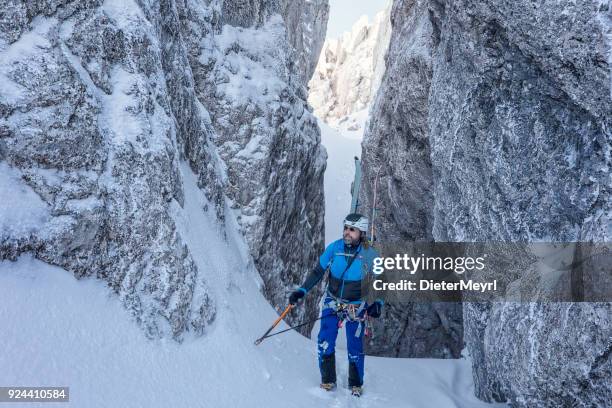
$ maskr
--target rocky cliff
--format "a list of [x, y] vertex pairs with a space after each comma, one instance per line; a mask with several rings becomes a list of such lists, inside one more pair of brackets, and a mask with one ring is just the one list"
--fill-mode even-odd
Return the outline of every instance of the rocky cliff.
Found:
[[[325, 155], [319, 144], [319, 130], [306, 102], [305, 85], [317, 61], [329, 9], [325, 0], [292, 2], [302, 11], [296, 14], [286, 1], [154, 1], [95, 1], [1, 2], [0, 33], [0, 159], [3, 194], [0, 257], [13, 259], [28, 250], [44, 261], [64, 267], [79, 277], [92, 275], [107, 281], [151, 338], [168, 335], [180, 340], [188, 330], [201, 335], [214, 318], [220, 300], [213, 297], [176, 227], [171, 207], [184, 204], [179, 162], [187, 160], [208, 200], [202, 211], [213, 211], [220, 221], [236, 220], [263, 281], [263, 292], [276, 307], [286, 303], [286, 291], [301, 280], [315, 262], [323, 244], [323, 175]], [[310, 303], [301, 312], [312, 316], [316, 308]]]
[[[363, 147], [366, 183], [362, 199], [370, 208], [374, 181], [378, 176], [379, 240], [538, 242], [543, 241], [611, 241], [610, 159], [612, 114], [610, 60], [611, 11], [608, 4], [596, 1], [517, 2], [396, 0], [391, 11], [392, 33], [385, 76], [372, 111]], [[398, 355], [418, 355], [417, 348], [435, 356], [443, 354], [438, 338], [458, 348], [462, 337], [472, 358], [477, 396], [488, 401], [509, 401], [520, 407], [605, 406], [612, 398], [612, 324], [610, 303], [497, 303], [493, 305], [470, 302], [459, 305], [430, 305], [423, 314], [433, 317], [427, 328], [421, 325], [423, 313], [387, 310], [388, 321], [406, 328]], [[393, 342], [395, 332], [387, 325], [383, 334]], [[518, 276], [518, 283], [535, 276]]]
[[[386, 72], [374, 103], [371, 108], [369, 126], [366, 130], [362, 147], [362, 161], [364, 168], [364, 180], [361, 193], [362, 210], [370, 216], [375, 183], [377, 185], [376, 216], [376, 238], [379, 243], [409, 241], [433, 241], [433, 209], [431, 149], [428, 141], [429, 89], [432, 73], [432, 44], [433, 30], [426, 4], [394, 2], [391, 12], [392, 34], [386, 58]], [[376, 331], [383, 341], [373, 341], [369, 346], [369, 352], [382, 355], [398, 356], [446, 358], [459, 356], [463, 345], [462, 308], [460, 304], [444, 303], [429, 304], [415, 303], [407, 307], [387, 307], [384, 323], [377, 322]]]

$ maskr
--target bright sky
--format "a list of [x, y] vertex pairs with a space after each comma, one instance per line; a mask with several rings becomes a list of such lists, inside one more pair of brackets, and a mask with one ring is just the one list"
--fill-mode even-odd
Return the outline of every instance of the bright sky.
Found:
[[327, 38], [339, 38], [345, 31], [349, 31], [354, 23], [363, 15], [368, 15], [370, 23], [375, 14], [379, 11], [383, 10], [389, 0], [329, 0], [330, 8], [330, 12], [327, 30]]

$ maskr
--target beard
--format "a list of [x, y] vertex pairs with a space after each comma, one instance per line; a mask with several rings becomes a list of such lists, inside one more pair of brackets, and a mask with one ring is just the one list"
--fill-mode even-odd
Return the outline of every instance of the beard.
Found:
[[360, 240], [360, 238], [353, 240], [348, 234], [343, 237], [344, 244], [348, 246], [356, 246], [359, 244]]

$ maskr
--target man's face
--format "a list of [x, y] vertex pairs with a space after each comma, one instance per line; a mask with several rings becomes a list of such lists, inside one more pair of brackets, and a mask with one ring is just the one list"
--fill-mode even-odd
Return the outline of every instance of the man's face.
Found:
[[343, 234], [343, 239], [345, 244], [350, 245], [354, 245], [358, 243], [360, 239], [361, 233], [361, 231], [356, 228], [345, 225], [344, 227]]

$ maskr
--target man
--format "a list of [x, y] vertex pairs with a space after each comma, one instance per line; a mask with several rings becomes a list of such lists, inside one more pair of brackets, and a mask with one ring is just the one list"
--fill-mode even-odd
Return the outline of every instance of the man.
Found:
[[381, 314], [383, 302], [379, 298], [369, 306], [365, 300], [366, 293], [362, 293], [362, 286], [365, 286], [364, 281], [372, 271], [373, 259], [379, 255], [374, 249], [369, 247], [366, 235], [369, 220], [361, 214], [351, 213], [344, 220], [343, 238], [331, 243], [320, 257], [318, 265], [308, 276], [301, 287], [292, 293], [288, 302], [294, 306], [313, 287], [323, 278], [326, 270], [330, 270], [326, 294], [324, 298], [317, 344], [319, 366], [321, 374], [321, 387], [329, 392], [336, 387], [335, 346], [338, 330], [345, 319], [349, 367], [349, 386], [354, 396], [361, 396], [364, 371], [364, 362], [363, 341], [366, 315], [377, 319]]

